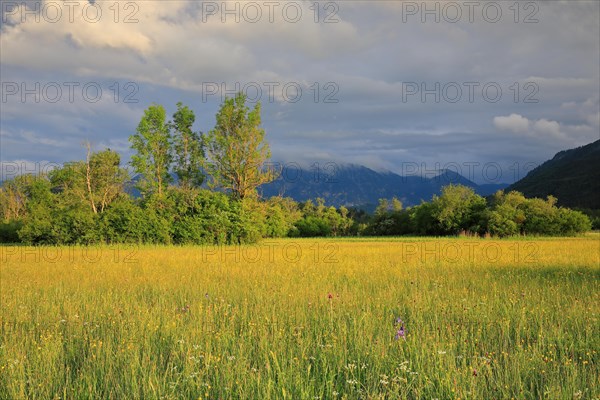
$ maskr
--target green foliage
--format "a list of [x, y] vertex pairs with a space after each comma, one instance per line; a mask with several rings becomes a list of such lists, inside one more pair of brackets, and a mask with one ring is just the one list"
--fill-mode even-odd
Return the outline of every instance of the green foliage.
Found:
[[52, 243], [51, 237], [52, 235], [52, 225], [51, 210], [55, 207], [52, 194], [50, 181], [44, 176], [39, 176], [32, 180], [27, 187], [26, 216], [22, 219], [23, 225], [18, 232], [19, 237], [21, 241], [28, 244], [41, 243], [47, 242]]
[[434, 216], [435, 209], [433, 204], [425, 202], [417, 206], [412, 208], [410, 214], [411, 218], [416, 234], [421, 235], [440, 235], [438, 226], [437, 221]]
[[201, 186], [205, 178], [202, 172], [202, 168], [204, 161], [204, 151], [202, 135], [193, 131], [192, 126], [195, 121], [195, 115], [193, 111], [179, 102], [177, 105], [177, 111], [173, 114], [173, 119], [169, 124], [171, 131], [174, 168], [180, 186], [187, 189]]
[[350, 232], [353, 225], [353, 221], [349, 216], [349, 211], [344, 206], [337, 209], [334, 207], [326, 207], [323, 199], [318, 198], [316, 207], [310, 200], [303, 204], [301, 208], [303, 216], [294, 224], [295, 228], [291, 232], [291, 236], [309, 237], [332, 236], [342, 236], [346, 235]]
[[143, 209], [138, 203], [127, 197], [122, 197], [109, 206], [100, 218], [100, 228], [102, 240], [107, 243], [158, 243], [169, 242], [164, 238], [168, 236], [160, 228], [161, 224], [159, 222], [155, 212], [152, 210]]
[[586, 215], [579, 211], [572, 210], [565, 208], [558, 208], [558, 217], [560, 226], [560, 230], [559, 234], [562, 235], [570, 236], [574, 235], [591, 230], [592, 228], [592, 224], [590, 220]]
[[173, 215], [173, 242], [179, 244], [225, 244], [231, 241], [233, 218], [230, 198], [222, 193], [195, 189], [188, 191], [172, 188], [168, 194], [172, 205], [170, 211]]
[[17, 243], [20, 241], [19, 237], [18, 232], [22, 227], [22, 221], [18, 220], [13, 220], [6, 222], [0, 222], [0, 243]]
[[494, 195], [489, 209], [486, 214], [488, 226], [488, 232], [493, 235], [503, 237], [517, 235], [522, 234], [523, 224], [526, 218], [524, 206], [528, 200], [520, 193], [513, 191], [506, 194], [501, 190]]
[[[427, 235], [488, 234], [500, 237], [519, 235], [576, 235], [592, 229], [591, 219], [582, 212], [556, 207], [557, 199], [551, 196], [546, 199], [527, 199], [519, 192], [498, 192], [487, 202], [470, 188], [459, 185], [448, 185], [429, 202], [405, 210], [398, 199], [381, 199], [372, 218], [363, 212], [329, 206], [320, 198], [300, 204], [289, 198], [274, 197], [265, 201], [258, 197], [256, 187], [273, 179], [273, 172], [263, 169], [270, 152], [260, 125], [260, 104], [250, 111], [243, 93], [232, 99], [226, 99], [218, 113], [216, 125], [205, 139], [191, 129], [196, 119], [193, 111], [179, 102], [172, 121], [167, 124], [164, 107], [154, 104], [146, 109], [135, 134], [130, 137], [131, 147], [136, 151], [130, 163], [140, 176], [139, 185], [143, 195], [142, 199], [132, 199], [123, 189], [129, 173], [120, 167], [120, 155], [109, 149], [93, 153], [88, 143], [86, 160], [68, 162], [44, 176], [23, 175], [4, 182], [0, 194], [0, 210], [3, 221], [0, 227], [0, 242], [19, 241], [28, 244], [156, 243], [161, 244], [250, 244], [266, 237], [320, 237], [358, 235]], [[199, 188], [204, 179], [202, 165], [211, 173], [213, 183], [226, 191], [217, 192]], [[179, 179], [179, 186], [169, 186], [171, 166]], [[212, 163], [204, 164], [204, 143]]]
[[131, 159], [131, 164], [136, 172], [141, 178], [137, 186], [146, 197], [154, 193], [161, 197], [165, 188], [171, 180], [169, 169], [172, 159], [169, 128], [166, 122], [166, 113], [164, 107], [160, 105], [153, 104], [144, 111], [144, 115], [141, 120], [134, 135], [130, 136], [129, 140], [132, 148], [136, 152]]
[[39, 177], [29, 174], [24, 174], [5, 181], [0, 189], [0, 213], [3, 221], [8, 222], [13, 220], [17, 220], [25, 216], [26, 212], [28, 199], [31, 195], [31, 187], [33, 183]]
[[49, 174], [49, 178], [54, 189], [62, 192], [62, 198], [68, 198], [74, 203], [80, 202], [82, 206], [89, 207], [93, 213], [103, 212], [109, 204], [124, 192], [124, 185], [128, 177], [127, 171], [120, 167], [120, 155], [116, 152], [109, 149], [92, 154], [88, 143], [88, 150], [86, 160], [69, 162], [65, 163], [62, 168], [53, 169]]
[[206, 140], [206, 148], [210, 161], [207, 165], [207, 169], [213, 180], [212, 184], [232, 193], [234, 197], [241, 199], [251, 196], [256, 196], [256, 188], [262, 184], [272, 181], [274, 177], [273, 172], [265, 169], [265, 164], [270, 156], [269, 144], [264, 140], [265, 132], [260, 126], [261, 122], [260, 111], [260, 103], [257, 103], [251, 112], [246, 105], [246, 96], [242, 93], [238, 93], [235, 98], [229, 98], [225, 100], [216, 117], [216, 126], [208, 134]]
[[299, 221], [302, 215], [297, 203], [292, 198], [272, 197], [266, 202], [265, 225], [265, 237], [275, 238], [276, 237], [297, 236], [295, 223]]
[[367, 234], [375, 236], [396, 236], [401, 235], [414, 234], [412, 219], [411, 220], [412, 210], [392, 210], [385, 213], [376, 214], [367, 230]]
[[576, 209], [576, 210], [581, 212], [586, 215], [590, 219], [593, 231], [594, 230], [600, 230], [600, 209], [587, 209], [583, 208], [581, 209]]
[[475, 193], [473, 189], [462, 185], [448, 185], [442, 189], [442, 196], [434, 196], [432, 202], [432, 216], [437, 222], [440, 233], [457, 234], [461, 231], [473, 232], [476, 233], [480, 231], [484, 228], [481, 224], [481, 217], [486, 205], [485, 199]]
[[305, 237], [315, 237], [330, 236], [332, 231], [330, 226], [329, 226], [324, 218], [312, 215], [304, 217], [295, 224], [296, 229], [294, 232], [294, 236]]
[[556, 199], [550, 196], [547, 200], [537, 199], [526, 199], [521, 193], [513, 191], [506, 194], [502, 191], [497, 192], [488, 203], [467, 187], [450, 185], [444, 188], [442, 195], [427, 203], [402, 211], [390, 210], [389, 202], [382, 200], [364, 233], [371, 235], [454, 235], [464, 232], [475, 234], [488, 234], [499, 237], [519, 235], [542, 235], [551, 236], [580, 234], [590, 230], [592, 226], [589, 218], [582, 212], [556, 207]]
[[27, 244], [48, 244], [52, 245], [65, 244], [89, 244], [98, 242], [100, 239], [97, 227], [97, 214], [80, 202], [65, 196], [51, 194], [48, 184], [48, 193], [50, 197], [30, 200], [28, 204], [28, 214], [23, 220], [23, 225], [19, 232], [20, 239]]
[[124, 184], [129, 178], [128, 172], [120, 166], [121, 159], [118, 153], [109, 149], [101, 151], [88, 155], [88, 174], [89, 178], [88, 183], [88, 194], [93, 205], [93, 209], [97, 212], [103, 212], [107, 206], [124, 193]]

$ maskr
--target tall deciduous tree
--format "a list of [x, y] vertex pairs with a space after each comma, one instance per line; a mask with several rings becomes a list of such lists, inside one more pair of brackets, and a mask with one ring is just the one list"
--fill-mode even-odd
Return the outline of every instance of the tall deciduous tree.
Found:
[[136, 173], [140, 175], [140, 180], [138, 184], [139, 189], [146, 195], [155, 194], [162, 196], [165, 188], [171, 180], [169, 173], [169, 169], [172, 159], [169, 128], [166, 122], [166, 114], [164, 106], [153, 104], [146, 109], [134, 135], [130, 136], [129, 140], [131, 144], [131, 148], [135, 150], [136, 154], [132, 156], [131, 163]]
[[87, 204], [93, 213], [103, 212], [108, 205], [124, 192], [124, 184], [128, 177], [127, 171], [120, 167], [120, 155], [116, 152], [109, 149], [98, 152], [92, 153], [90, 144], [86, 143], [87, 152], [85, 161], [66, 162], [62, 168], [51, 171], [49, 175], [52, 185], [63, 193], [63, 197], [73, 199], [73, 202], [79, 202]]
[[192, 126], [195, 121], [195, 115], [193, 111], [179, 102], [177, 105], [177, 110], [174, 114], [169, 126], [172, 132], [174, 170], [178, 178], [180, 186], [185, 189], [201, 186], [204, 180], [204, 175], [202, 171], [202, 167], [204, 159], [204, 151], [202, 139], [202, 135], [193, 131]]
[[270, 158], [270, 152], [268, 144], [265, 140], [265, 132], [260, 126], [261, 122], [259, 102], [251, 112], [246, 105], [246, 96], [242, 93], [238, 93], [235, 98], [229, 98], [224, 101], [216, 117], [216, 126], [207, 136], [207, 151], [210, 161], [206, 166], [213, 179], [212, 185], [231, 191], [235, 198], [242, 199], [256, 195], [257, 187], [274, 179], [275, 175], [272, 171], [265, 168], [265, 162]]
[[96, 212], [101, 212], [124, 192], [124, 185], [129, 176], [125, 169], [120, 167], [120, 156], [117, 152], [107, 149], [102, 151], [90, 154], [87, 159], [86, 172], [86, 185], [88, 188], [88, 194], [93, 207], [91, 208]]

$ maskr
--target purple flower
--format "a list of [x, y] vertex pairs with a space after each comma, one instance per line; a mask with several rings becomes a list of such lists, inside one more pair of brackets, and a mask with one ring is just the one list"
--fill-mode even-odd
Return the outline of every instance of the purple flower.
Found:
[[402, 337], [405, 341], [406, 340], [405, 333], [406, 335], [404, 324], [401, 318], [397, 317], [394, 324], [398, 329], [395, 335], [395, 339], [398, 340]]
[[395, 338], [396, 340], [400, 340], [398, 339], [403, 338], [405, 341], [406, 339], [405, 334], [405, 330], [403, 324], [398, 330], [396, 333]]

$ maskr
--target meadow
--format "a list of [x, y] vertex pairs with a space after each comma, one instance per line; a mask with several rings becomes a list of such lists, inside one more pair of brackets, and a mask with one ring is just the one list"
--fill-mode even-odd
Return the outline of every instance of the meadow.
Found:
[[1, 247], [0, 286], [1, 314], [0, 357], [0, 399], [481, 399], [600, 399], [600, 258], [600, 237], [597, 233], [575, 238], [476, 239], [472, 238], [298, 239], [266, 240], [255, 246], [195, 247], [141, 246], [61, 247]]

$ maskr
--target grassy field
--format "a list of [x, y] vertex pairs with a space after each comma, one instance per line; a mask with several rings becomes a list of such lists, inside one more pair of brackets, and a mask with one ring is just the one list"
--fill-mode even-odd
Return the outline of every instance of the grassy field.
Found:
[[1, 247], [0, 399], [343, 399], [424, 398], [453, 399], [597, 399], [600, 395], [600, 259], [600, 235], [594, 234], [578, 238], [500, 240], [480, 239], [275, 240], [248, 247], [135, 247], [59, 248]]

